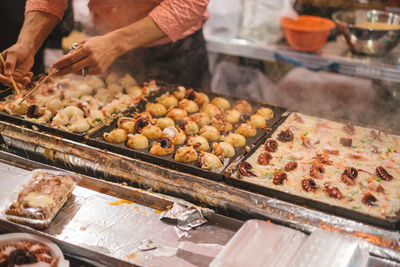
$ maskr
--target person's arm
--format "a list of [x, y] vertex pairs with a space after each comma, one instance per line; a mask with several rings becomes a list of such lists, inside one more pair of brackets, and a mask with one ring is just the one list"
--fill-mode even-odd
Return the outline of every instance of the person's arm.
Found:
[[0, 82], [7, 85], [10, 85], [10, 81], [8, 77], [12, 75], [16, 81], [19, 87], [30, 81], [32, 74], [30, 71], [33, 65], [35, 55], [47, 37], [60, 20], [65, 7], [65, 0], [51, 1], [36, 1], [28, 0], [26, 4], [26, 12], [23, 26], [20, 32], [17, 42], [13, 46], [2, 52], [2, 54], [6, 62], [6, 67], [0, 66]]
[[76, 72], [86, 67], [88, 68], [88, 74], [94, 75], [103, 73], [112, 63], [118, 57], [133, 49], [147, 45], [168, 36], [173, 42], [181, 38], [184, 32], [203, 19], [207, 9], [208, 0], [165, 0], [158, 6], [146, 17], [134, 23], [101, 36], [92, 37], [83, 42], [80, 49], [64, 56], [52, 65], [52, 68], [60, 69], [57, 75], [64, 75], [69, 73]]
[[51, 69], [59, 69], [56, 75], [65, 75], [65, 74], [77, 72], [86, 67], [88, 68], [88, 74], [93, 75], [100, 74], [106, 71], [115, 59], [129, 51], [139, 47], [141, 47], [163, 38], [166, 36], [159, 28], [149, 16], [148, 16], [134, 23], [101, 36], [95, 36], [84, 41], [80, 44], [81, 48], [62, 57], [51, 66]]
[[182, 38], [185, 32], [195, 25], [200, 23], [204, 23], [207, 17], [208, 17], [207, 8], [210, 0], [164, 0], [155, 8], [151, 11], [149, 15], [164, 33], [168, 36], [170, 40], [175, 41]]

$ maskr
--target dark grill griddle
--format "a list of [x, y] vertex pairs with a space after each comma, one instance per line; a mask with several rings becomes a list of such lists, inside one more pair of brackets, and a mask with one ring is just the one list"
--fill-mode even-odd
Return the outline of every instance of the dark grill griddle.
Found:
[[[144, 150], [137, 150], [131, 149], [122, 144], [109, 143], [103, 140], [103, 133], [109, 132], [117, 127], [117, 119], [110, 126], [106, 126], [93, 133], [87, 138], [86, 143], [92, 146], [135, 158], [188, 173], [217, 181], [223, 181], [224, 170], [233, 162], [240, 157], [247, 153], [246, 148], [245, 147], [235, 148], [235, 156], [229, 159], [224, 159], [229, 162], [224, 162], [224, 167], [216, 171], [202, 169], [195, 163], [184, 163], [178, 162], [173, 159], [173, 154], [165, 156], [156, 156], [149, 153], [153, 140], [149, 140], [150, 146]], [[285, 109], [267, 104], [263, 104], [252, 101], [247, 101], [252, 105], [254, 113], [258, 108], [265, 107], [270, 107], [274, 112], [274, 118], [267, 123], [271, 127], [281, 120], [282, 116], [286, 110]], [[173, 92], [178, 86], [168, 84], [158, 83], [163, 88], [155, 95], [148, 98], [148, 102], [156, 102], [155, 99], [159, 96], [167, 92]], [[250, 138], [246, 138], [246, 145], [252, 148], [269, 130], [261, 129], [257, 129], [257, 136]], [[240, 99], [229, 96], [222, 95], [211, 92], [205, 92], [209, 97], [211, 102], [213, 98], [218, 96], [226, 98], [232, 106], [236, 101]], [[137, 106], [139, 112], [144, 112], [146, 102], [144, 101]], [[212, 142], [210, 142], [210, 150], [206, 152], [211, 152], [212, 148]], [[181, 146], [175, 146], [175, 152], [179, 147]], [[240, 124], [234, 125], [234, 129]]]

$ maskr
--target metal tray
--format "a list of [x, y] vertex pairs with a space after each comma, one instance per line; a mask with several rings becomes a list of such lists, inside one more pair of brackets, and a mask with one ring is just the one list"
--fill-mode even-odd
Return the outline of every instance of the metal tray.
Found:
[[[224, 181], [230, 185], [267, 196], [272, 197], [298, 205], [306, 206], [309, 208], [315, 209], [332, 214], [352, 219], [369, 224], [389, 229], [398, 230], [400, 223], [400, 214], [395, 218], [387, 218], [385, 219], [373, 216], [354, 210], [332, 205], [308, 198], [291, 194], [286, 192], [241, 180], [232, 176], [237, 170], [239, 162], [235, 162], [225, 173]], [[279, 125], [275, 125], [274, 130], [265, 135], [250, 152], [245, 155], [240, 161], [245, 161], [269, 138], [270, 138], [277, 128], [289, 117], [291, 113], [279, 122]], [[331, 117], [327, 118], [324, 118], [327, 119], [343, 123], [349, 122], [342, 119], [336, 119]], [[370, 126], [351, 122], [352, 124], [363, 127], [372, 127]]]
[[[82, 176], [82, 180], [75, 189], [72, 196], [63, 207], [46, 230], [40, 231], [8, 221], [0, 213], [0, 232], [29, 232], [47, 238], [56, 243], [62, 250], [67, 255], [97, 266], [160, 266], [164, 265], [177, 266], [200, 263], [204, 266], [212, 260], [219, 251], [241, 226], [243, 222], [213, 213], [207, 217], [208, 223], [188, 231], [182, 231], [173, 224], [168, 224], [160, 221], [160, 214], [171, 207], [175, 203], [186, 203], [179, 199], [104, 181], [86, 176]], [[1, 208], [8, 202], [9, 195], [29, 177], [29, 171], [36, 168], [55, 169], [55, 168], [0, 151], [0, 170], [9, 176], [0, 178], [0, 183], [7, 193], [0, 196]], [[147, 238], [159, 244], [156, 250], [142, 251], [138, 248], [138, 244]]]
[[[4, 111], [0, 111], [0, 120], [13, 123], [27, 127], [35, 130], [38, 129], [54, 135], [75, 141], [84, 141], [84, 138], [88, 133], [93, 132], [105, 125], [108, 125], [113, 119], [117, 114], [113, 115], [104, 122], [95, 127], [92, 128], [85, 132], [81, 133], [75, 133], [67, 131], [44, 124], [37, 123], [29, 120], [27, 120], [20, 116], [15, 115], [11, 115]], [[14, 92], [10, 88], [0, 92], [0, 99], [2, 100]], [[127, 114], [137, 111], [136, 106], [131, 107], [127, 110], [120, 114]], [[145, 102], [142, 98], [138, 103], [137, 106], [139, 105], [143, 106]], [[152, 92], [148, 97], [152, 96], [157, 92]], [[165, 86], [164, 83], [160, 82], [162, 85], [159, 87]]]
[[54, 135], [68, 139], [76, 141], [83, 141], [86, 134], [86, 132], [84, 133], [75, 133], [66, 131], [43, 124], [38, 123], [27, 120], [22, 117], [11, 115], [3, 111], [0, 111], [0, 120], [1, 120], [14, 123], [20, 125], [34, 129], [36, 128], [42, 131], [45, 131]]
[[[117, 128], [117, 119], [108, 126], [105, 126], [90, 134], [86, 139], [86, 143], [97, 148], [104, 149], [127, 156], [143, 160], [160, 165], [206, 178], [217, 181], [223, 181], [223, 175], [226, 168], [236, 160], [247, 153], [246, 147], [235, 148], [235, 156], [228, 159], [224, 159], [223, 163], [223, 167], [217, 170], [205, 170], [201, 168], [195, 163], [183, 163], [175, 161], [173, 158], [174, 153], [166, 156], [158, 156], [150, 154], [149, 151], [153, 142], [159, 140], [149, 140], [150, 146], [144, 150], [137, 150], [126, 147], [124, 143], [116, 144], [107, 142], [103, 140], [103, 133]], [[267, 121], [270, 127], [274, 127], [282, 118], [286, 110], [286, 109], [268, 104], [259, 103], [247, 100], [253, 106], [253, 110], [263, 107], [271, 108], [274, 112], [274, 119]], [[246, 138], [246, 146], [250, 146], [250, 149], [266, 134], [272, 129], [270, 128], [268, 130], [262, 129], [257, 129], [257, 135], [250, 138]], [[148, 97], [148, 102], [154, 102], [157, 97], [165, 93], [174, 91], [177, 86], [169, 84], [162, 84], [162, 89], [158, 91], [156, 95]], [[225, 98], [232, 104], [241, 99], [229, 96], [218, 94], [211, 92], [206, 92], [211, 99], [218, 96]], [[142, 101], [137, 107], [138, 111], [142, 113], [145, 109], [146, 102]], [[206, 152], [211, 152], [212, 148], [212, 142], [209, 142], [210, 146], [210, 150]], [[239, 124], [234, 124], [234, 130]], [[180, 146], [175, 146], [175, 152]], [[133, 112], [128, 115], [132, 116]]]

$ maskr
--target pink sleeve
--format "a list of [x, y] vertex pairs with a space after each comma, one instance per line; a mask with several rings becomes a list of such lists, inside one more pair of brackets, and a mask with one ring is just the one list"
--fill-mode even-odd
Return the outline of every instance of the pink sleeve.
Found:
[[25, 13], [32, 11], [41, 11], [52, 14], [56, 16], [61, 20], [63, 16], [64, 12], [67, 8], [68, 4], [68, 0], [27, 0], [26, 3], [25, 9]]
[[164, 0], [157, 7], [153, 9], [149, 15], [163, 32], [173, 41], [175, 41], [183, 37], [183, 34], [189, 29], [200, 22], [204, 22], [207, 12], [207, 6], [210, 0]]

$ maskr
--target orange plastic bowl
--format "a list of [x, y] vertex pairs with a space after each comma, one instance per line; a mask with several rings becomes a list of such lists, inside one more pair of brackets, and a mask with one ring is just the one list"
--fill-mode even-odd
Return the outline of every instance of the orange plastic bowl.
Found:
[[284, 16], [281, 20], [281, 24], [284, 30], [285, 36], [287, 41], [291, 47], [297, 50], [308, 52], [313, 52], [317, 50], [323, 46], [326, 42], [331, 30], [335, 27], [335, 23], [328, 19], [322, 17], [305, 15], [301, 15], [295, 20]]

